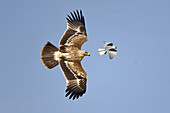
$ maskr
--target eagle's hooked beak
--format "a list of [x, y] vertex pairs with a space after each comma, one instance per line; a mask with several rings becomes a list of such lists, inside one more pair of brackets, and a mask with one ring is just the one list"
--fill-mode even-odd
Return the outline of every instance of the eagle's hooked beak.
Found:
[[87, 52], [86, 56], [90, 56], [90, 53]]

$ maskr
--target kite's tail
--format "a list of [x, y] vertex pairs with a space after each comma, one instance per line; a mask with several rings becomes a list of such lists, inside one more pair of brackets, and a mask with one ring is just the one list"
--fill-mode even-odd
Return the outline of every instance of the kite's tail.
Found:
[[49, 42], [46, 43], [48, 44], [45, 44], [41, 52], [41, 59], [44, 65], [49, 69], [51, 69], [59, 64], [59, 62], [58, 61], [54, 59], [54, 53], [58, 51], [59, 51], [59, 49]]
[[98, 49], [99, 56], [100, 55], [102, 55], [107, 53], [108, 52], [104, 49]]

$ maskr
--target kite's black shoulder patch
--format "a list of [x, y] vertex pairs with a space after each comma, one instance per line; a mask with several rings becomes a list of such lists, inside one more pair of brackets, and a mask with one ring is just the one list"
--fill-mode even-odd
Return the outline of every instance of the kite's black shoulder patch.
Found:
[[109, 43], [109, 44], [106, 45], [108, 46], [113, 46], [113, 43]]
[[109, 49], [109, 51], [112, 51], [117, 52], [117, 50], [116, 50], [112, 48], [113, 49]]

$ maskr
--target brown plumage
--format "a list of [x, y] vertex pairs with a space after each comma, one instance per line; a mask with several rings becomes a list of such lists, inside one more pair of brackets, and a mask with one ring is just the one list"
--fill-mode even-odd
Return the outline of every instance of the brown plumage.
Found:
[[76, 11], [70, 12], [71, 16], [67, 15], [67, 29], [61, 39], [59, 43], [60, 49], [59, 49], [49, 42], [46, 43], [48, 44], [45, 44], [41, 52], [41, 59], [44, 65], [49, 69], [51, 69], [59, 64], [60, 64], [61, 70], [63, 71], [64, 77], [65, 75], [67, 85], [65, 86], [67, 87], [66, 92], [66, 97], [69, 96], [69, 99], [73, 98], [73, 101], [76, 97], [77, 99], [81, 96], [86, 92], [86, 87], [87, 75], [81, 65], [81, 61], [84, 57], [85, 56], [90, 56], [90, 54], [86, 51], [82, 51], [81, 48], [82, 44], [88, 40], [85, 25], [85, 20], [81, 10], [80, 9], [80, 13], [77, 9]]

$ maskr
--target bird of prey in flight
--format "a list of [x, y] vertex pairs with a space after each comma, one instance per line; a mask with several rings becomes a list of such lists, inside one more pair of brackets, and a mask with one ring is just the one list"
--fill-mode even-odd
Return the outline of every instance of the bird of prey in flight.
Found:
[[67, 15], [66, 20], [67, 18], [67, 28], [59, 42], [59, 48], [55, 47], [54, 45], [49, 42], [46, 43], [43, 48], [41, 52], [41, 59], [44, 65], [45, 66], [49, 69], [51, 69], [58, 65], [59, 64], [62, 71], [65, 77], [66, 81], [66, 97], [69, 96], [69, 99], [77, 99], [83, 95], [86, 91], [87, 74], [86, 73], [83, 68], [81, 64], [81, 60], [85, 57], [83, 56], [90, 56], [90, 54], [86, 51], [81, 50], [81, 46], [84, 45], [82, 44], [88, 40], [85, 25], [85, 20], [81, 10], [80, 11], [76, 10], [77, 11], [70, 12], [70, 15]]
[[117, 55], [117, 49], [116, 51], [117, 47], [112, 45], [114, 44], [113, 43], [107, 42], [104, 41], [104, 49], [98, 49], [98, 53], [101, 55], [108, 53], [109, 54], [109, 58], [112, 59]]

